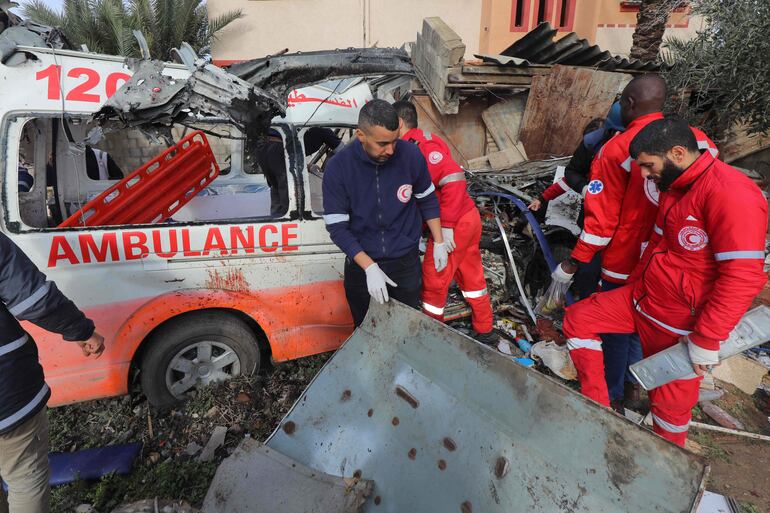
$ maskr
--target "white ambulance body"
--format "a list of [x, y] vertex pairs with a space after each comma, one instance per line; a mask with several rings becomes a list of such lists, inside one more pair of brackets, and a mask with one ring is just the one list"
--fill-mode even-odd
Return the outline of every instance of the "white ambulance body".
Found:
[[[27, 56], [25, 62], [11, 66], [0, 64], [0, 144], [2, 231], [16, 243], [52, 281], [89, 316], [106, 339], [106, 351], [100, 359], [83, 358], [78, 347], [36, 327], [26, 325], [38, 345], [47, 380], [53, 390], [52, 405], [127, 393], [131, 366], [141, 369], [143, 390], [155, 404], [169, 404], [201, 384], [255, 370], [263, 358], [282, 361], [335, 349], [353, 330], [341, 282], [344, 255], [330, 242], [322, 217], [319, 176], [307, 172], [302, 133], [311, 126], [355, 127], [359, 110], [372, 96], [366, 82], [345, 80], [333, 89], [318, 85], [291, 92], [287, 117], [273, 121], [284, 142], [290, 196], [288, 212], [280, 218], [270, 218], [270, 190], [255, 163], [245, 162], [243, 141], [235, 128], [213, 124], [211, 133], [229, 133], [237, 138], [208, 137], [223, 173], [168, 222], [158, 224], [63, 228], [55, 227], [100, 193], [118, 181], [88, 175], [84, 153], [71, 150], [61, 117], [77, 142], [83, 139], [93, 126], [88, 119], [132, 75], [120, 57], [32, 47], [18, 49]], [[140, 147], [141, 135], [128, 131], [112, 133], [94, 147], [111, 155], [127, 176], [137, 163], [147, 159], [149, 142]], [[19, 190], [19, 167], [34, 175], [34, 187], [25, 193]], [[190, 75], [185, 67], [169, 64], [164, 73], [181, 80]]]

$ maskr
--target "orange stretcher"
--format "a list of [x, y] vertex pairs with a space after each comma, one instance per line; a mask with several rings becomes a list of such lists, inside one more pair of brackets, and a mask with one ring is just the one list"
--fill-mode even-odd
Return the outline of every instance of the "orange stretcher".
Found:
[[167, 149], [89, 202], [58, 226], [63, 227], [94, 226], [133, 224], [147, 224], [163, 222], [184, 206], [219, 175], [220, 170], [206, 137], [201, 131], [194, 131], [183, 138], [175, 145]]

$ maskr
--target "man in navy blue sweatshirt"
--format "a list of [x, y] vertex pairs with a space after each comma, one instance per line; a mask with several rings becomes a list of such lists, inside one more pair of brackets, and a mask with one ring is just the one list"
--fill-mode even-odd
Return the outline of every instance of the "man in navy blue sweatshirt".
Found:
[[437, 272], [447, 266], [448, 254], [441, 231], [438, 201], [424, 157], [415, 145], [399, 139], [399, 119], [393, 107], [384, 100], [372, 100], [361, 109], [356, 135], [357, 139], [336, 154], [327, 165], [323, 180], [324, 219], [332, 240], [346, 255], [344, 282], [346, 296], [356, 327], [362, 323], [368, 309], [370, 296], [381, 304], [392, 297], [419, 310], [422, 279], [418, 247], [423, 223], [427, 224], [434, 242], [433, 260]]

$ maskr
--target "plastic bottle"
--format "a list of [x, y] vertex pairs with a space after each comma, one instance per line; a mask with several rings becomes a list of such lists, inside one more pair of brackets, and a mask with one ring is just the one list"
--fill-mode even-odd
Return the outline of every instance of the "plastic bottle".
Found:
[[516, 342], [518, 346], [523, 352], [528, 354], [531, 350], [532, 346], [533, 345], [526, 340], [521, 338], [516, 338]]

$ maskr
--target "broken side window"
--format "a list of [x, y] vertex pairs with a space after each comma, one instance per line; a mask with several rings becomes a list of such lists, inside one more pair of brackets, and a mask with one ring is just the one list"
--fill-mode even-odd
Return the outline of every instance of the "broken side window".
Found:
[[[166, 150], [168, 146], [160, 141], [152, 141], [139, 130], [129, 129], [106, 133], [100, 140], [80, 145], [76, 148], [70, 145], [58, 117], [42, 117], [37, 119], [21, 118], [14, 121], [17, 126], [22, 126], [19, 140], [18, 163], [10, 166], [16, 171], [12, 181], [18, 189], [18, 214], [24, 226], [31, 228], [54, 228], [81, 209], [86, 204]], [[213, 123], [198, 123], [196, 127], [205, 130], [208, 144], [220, 169], [220, 174], [164, 223], [221, 222], [271, 218], [271, 198], [270, 189], [258, 163], [244, 157], [244, 141], [239, 131], [229, 124]], [[68, 120], [68, 127], [75, 141], [83, 141], [94, 126], [84, 119], [75, 117]], [[194, 130], [183, 126], [174, 126], [171, 130], [172, 142], [176, 143]], [[16, 202], [8, 201], [4, 206], [8, 209], [17, 209]]]
[[328, 160], [354, 138], [354, 130], [349, 127], [315, 127], [300, 129], [300, 139], [303, 143], [307, 166], [308, 178], [308, 186], [312, 214], [323, 216], [322, 178]]

